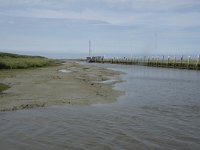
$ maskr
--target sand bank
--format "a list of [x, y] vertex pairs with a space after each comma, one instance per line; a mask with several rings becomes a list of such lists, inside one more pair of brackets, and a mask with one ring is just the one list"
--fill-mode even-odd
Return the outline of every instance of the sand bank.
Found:
[[[119, 96], [124, 93], [113, 89], [113, 85], [117, 82], [121, 82], [120, 76], [121, 72], [119, 72], [85, 64], [80, 64], [72, 61], [68, 61], [60, 66], [43, 68], [23, 70], [6, 70], [0, 71], [0, 82], [11, 86], [11, 88], [3, 92], [3, 94], [0, 94], [0, 111], [6, 111], [23, 109], [56, 105], [84, 105], [98, 103], [106, 103], [113, 102]], [[110, 80], [112, 82], [105, 82]]]

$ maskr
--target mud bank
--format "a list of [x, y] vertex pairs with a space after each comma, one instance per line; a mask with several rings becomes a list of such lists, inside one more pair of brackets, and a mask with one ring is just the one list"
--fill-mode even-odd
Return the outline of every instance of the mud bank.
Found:
[[[122, 82], [120, 76], [121, 72], [119, 72], [85, 64], [80, 64], [76, 62], [68, 61], [60, 66], [43, 68], [29, 70], [0, 70], [0, 82], [9, 85], [11, 88], [3, 92], [0, 96], [0, 111], [8, 111], [15, 110], [32, 108], [37, 107], [42, 107], [56, 105], [87, 105], [97, 103], [109, 103], [114, 101], [119, 96], [123, 94], [123, 92], [114, 90], [113, 85], [118, 82]], [[104, 82], [109, 80], [112, 82]], [[61, 70], [68, 70], [66, 71], [59, 71]]]

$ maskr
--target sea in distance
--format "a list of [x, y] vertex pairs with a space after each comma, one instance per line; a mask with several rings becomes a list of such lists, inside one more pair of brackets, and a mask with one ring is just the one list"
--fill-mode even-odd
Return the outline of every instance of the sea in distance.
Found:
[[90, 64], [95, 65], [125, 72], [126, 74], [121, 75], [124, 82], [117, 83], [114, 88], [118, 90], [125, 91], [125, 95], [119, 97], [115, 102], [107, 104], [97, 104], [86, 106], [57, 106], [16, 111], [12, 112], [0, 112], [0, 143], [1, 149], [19, 150], [24, 149], [34, 150], [45, 149], [51, 150], [70, 149], [86, 150], [90, 149], [118, 150], [124, 149], [129, 150], [146, 150], [144, 149], [153, 150], [157, 149], [166, 150], [198, 150], [200, 147], [200, 71], [185, 70], [161, 68], [156, 68], [141, 66], [124, 65], [102, 64]]

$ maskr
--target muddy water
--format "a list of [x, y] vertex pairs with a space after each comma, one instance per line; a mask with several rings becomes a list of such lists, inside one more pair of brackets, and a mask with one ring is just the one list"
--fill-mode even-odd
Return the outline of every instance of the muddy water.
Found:
[[88, 106], [56, 106], [52, 107], [26, 110], [22, 110], [14, 112], [0, 112], [0, 145], [1, 149], [60, 149], [111, 149], [115, 150], [126, 149], [154, 149], [181, 149], [190, 149], [194, 150], [200, 148], [200, 72], [183, 70], [164, 69], [133, 66], [109, 65], [103, 65], [106, 67], [126, 72], [127, 74], [122, 76], [125, 82], [117, 84], [115, 88], [126, 91], [125, 95], [118, 98], [115, 103], [107, 104], [99, 104]]

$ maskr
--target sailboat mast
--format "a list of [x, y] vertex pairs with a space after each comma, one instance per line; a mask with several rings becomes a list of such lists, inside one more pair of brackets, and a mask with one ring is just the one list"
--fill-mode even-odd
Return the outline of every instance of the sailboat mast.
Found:
[[91, 58], [91, 41], [89, 39], [89, 55]]

